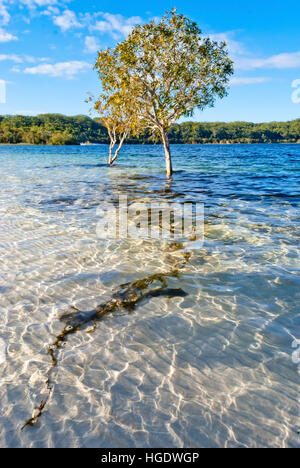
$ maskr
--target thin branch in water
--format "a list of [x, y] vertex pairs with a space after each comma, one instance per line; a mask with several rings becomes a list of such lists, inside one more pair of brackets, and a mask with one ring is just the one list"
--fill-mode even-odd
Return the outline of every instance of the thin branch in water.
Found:
[[[72, 307], [73, 311], [60, 316], [60, 320], [65, 321], [66, 325], [62, 331], [48, 348], [47, 353], [51, 359], [51, 366], [47, 373], [46, 387], [47, 395], [35, 409], [31, 418], [26, 421], [21, 430], [29, 426], [31, 427], [35, 426], [45, 410], [46, 406], [49, 402], [50, 398], [54, 391], [54, 385], [52, 375], [53, 371], [57, 368], [59, 361], [59, 353], [62, 347], [67, 341], [68, 337], [78, 331], [85, 325], [92, 322], [94, 328], [87, 333], [93, 333], [96, 328], [96, 322], [100, 320], [107, 315], [123, 309], [129, 312], [133, 312], [138, 304], [144, 300], [157, 297], [183, 297], [188, 296], [186, 292], [180, 288], [168, 288], [168, 278], [178, 278], [180, 270], [189, 262], [191, 253], [184, 252], [182, 261], [177, 263], [172, 271], [165, 273], [157, 273], [140, 280], [121, 285], [110, 301], [100, 305], [95, 309], [88, 312], [80, 311], [79, 309]], [[173, 250], [179, 250], [183, 245], [174, 243], [172, 246]], [[156, 282], [161, 285], [153, 289], [148, 288]]]

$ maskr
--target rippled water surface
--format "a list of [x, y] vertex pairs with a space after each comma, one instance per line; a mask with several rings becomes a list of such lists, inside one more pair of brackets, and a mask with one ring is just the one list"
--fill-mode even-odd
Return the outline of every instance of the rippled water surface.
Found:
[[[0, 446], [5, 447], [287, 447], [300, 446], [299, 356], [300, 336], [299, 216], [300, 196], [300, 145], [187, 146], [175, 145], [173, 151], [176, 170], [173, 184], [165, 183], [162, 148], [158, 146], [126, 146], [117, 167], [110, 169], [104, 165], [107, 147], [0, 147]], [[100, 240], [96, 235], [97, 208], [118, 199], [119, 194], [128, 194], [129, 202], [146, 200], [197, 201], [205, 204], [205, 242], [179, 269], [178, 276], [170, 274], [182, 260], [183, 252], [166, 242], [155, 240]], [[68, 336], [57, 353], [57, 366], [51, 369], [52, 390], [43, 413], [34, 426], [21, 429], [48, 392], [45, 383], [51, 364], [48, 347], [66, 326], [59, 318], [75, 308], [89, 311], [112, 300], [122, 284], [145, 278], [155, 273], [166, 274], [167, 288], [184, 291], [184, 295], [147, 295], [133, 309], [118, 307], [96, 322], [89, 322]]]

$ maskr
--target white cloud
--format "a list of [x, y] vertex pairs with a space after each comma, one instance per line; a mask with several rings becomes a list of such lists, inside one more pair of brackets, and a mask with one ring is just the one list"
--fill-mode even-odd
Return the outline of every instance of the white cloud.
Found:
[[100, 46], [99, 45], [96, 38], [93, 36], [87, 36], [85, 39], [85, 49], [87, 52], [94, 53], [98, 51]]
[[55, 25], [59, 26], [63, 32], [64, 32], [72, 28], [75, 28], [83, 26], [78, 22], [76, 15], [73, 11], [69, 10], [65, 10], [60, 16], [55, 16], [53, 20]]
[[247, 52], [243, 44], [239, 41], [235, 40], [232, 36], [235, 34], [233, 30], [228, 32], [218, 33], [213, 33], [208, 35], [212, 40], [220, 42], [225, 42], [227, 43], [227, 47], [229, 51], [232, 56], [236, 56], [241, 55], [247, 53]]
[[27, 55], [7, 54], [0, 54], [0, 61], [12, 61], [12, 62], [20, 64], [25, 62], [30, 63], [44, 62], [45, 61], [49, 59], [43, 58], [38, 58]]
[[230, 81], [230, 85], [234, 86], [245, 85], [257, 84], [264, 83], [271, 81], [271, 78], [265, 77], [233, 77]]
[[29, 24], [32, 16], [46, 15], [47, 16], [53, 17], [54, 15], [58, 16], [60, 13], [60, 8], [67, 8], [65, 4], [72, 0], [7, 0], [16, 3], [20, 6], [21, 10], [24, 6], [28, 8], [31, 15], [23, 16], [23, 20]]
[[17, 37], [5, 31], [1, 28], [0, 29], [0, 43], [3, 42], [8, 42], [13, 41], [18, 39]]
[[265, 68], [281, 69], [296, 68], [300, 67], [300, 52], [296, 52], [292, 53], [283, 53], [279, 54], [266, 58], [262, 59], [258, 58], [240, 58], [236, 63], [236, 67], [240, 69], [244, 69], [248, 70], [252, 69]]
[[23, 61], [21, 57], [17, 55], [13, 54], [0, 54], [0, 61], [11, 61], [17, 63], [22, 63]]
[[25, 62], [34, 63], [41, 60], [41, 61], [44, 59], [36, 59], [36, 58], [31, 56], [25, 55], [23, 58]]
[[47, 16], [57, 16], [61, 13], [60, 12], [59, 8], [58, 8], [54, 6], [51, 6], [49, 7], [41, 13], [44, 15]]
[[29, 8], [42, 7], [56, 5], [60, 3], [62, 3], [58, 0], [19, 0], [19, 2], [29, 7]]
[[6, 1], [4, 0], [0, 0], [0, 24], [2, 25], [6, 25], [9, 23], [10, 19], [10, 15], [7, 8]]
[[100, 33], [108, 33], [112, 35], [116, 39], [122, 36], [126, 36], [131, 32], [135, 25], [139, 24], [144, 22], [141, 17], [135, 16], [127, 18], [119, 14], [114, 15], [109, 13], [98, 13], [102, 18], [101, 20], [97, 21], [94, 25], [89, 28], [93, 31], [97, 31]]
[[84, 72], [91, 68], [91, 66], [89, 63], [81, 61], [71, 61], [69, 62], [61, 62], [54, 64], [43, 64], [32, 67], [26, 68], [23, 73], [34, 75], [46, 75], [52, 77], [64, 77], [68, 79], [73, 78], [77, 73]]
[[300, 51], [291, 53], [281, 53], [265, 58], [259, 58], [251, 56], [251, 54], [241, 42], [234, 39], [235, 31], [230, 31], [228, 32], [214, 33], [207, 35], [212, 39], [218, 41], [226, 41], [230, 57], [234, 62], [234, 67], [237, 69], [249, 70], [260, 69], [288, 69], [300, 67]]

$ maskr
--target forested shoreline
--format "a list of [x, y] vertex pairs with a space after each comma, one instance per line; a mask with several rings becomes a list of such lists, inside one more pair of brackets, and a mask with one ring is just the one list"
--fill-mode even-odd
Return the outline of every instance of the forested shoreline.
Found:
[[[69, 117], [59, 114], [44, 114], [36, 116], [0, 116], [0, 144], [25, 144], [48, 145], [77, 145], [83, 142], [98, 143], [110, 143], [106, 128], [101, 125], [98, 120], [82, 115]], [[173, 125], [169, 135], [170, 144], [190, 144], [243, 143], [300, 143], [300, 119], [287, 122], [254, 123], [246, 122], [233, 122], [229, 123], [217, 122], [187, 122]], [[145, 132], [137, 138], [132, 136], [128, 138], [127, 143], [133, 143], [148, 144], [159, 142]]]

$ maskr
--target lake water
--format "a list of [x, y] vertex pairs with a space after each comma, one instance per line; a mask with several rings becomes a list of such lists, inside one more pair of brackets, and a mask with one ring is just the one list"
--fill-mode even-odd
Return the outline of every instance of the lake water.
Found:
[[[173, 184], [165, 182], [163, 149], [159, 146], [126, 146], [116, 167], [109, 169], [104, 163], [108, 147], [0, 147], [0, 428], [0, 447], [300, 447], [300, 318], [299, 217], [300, 197], [300, 145], [173, 145], [175, 171]], [[98, 207], [117, 200], [119, 194], [128, 194], [129, 202], [151, 200], [204, 202], [205, 208], [205, 241], [181, 266], [178, 276], [167, 274], [183, 259], [183, 252], [166, 241], [126, 239], [106, 240], [97, 238]], [[66, 326], [59, 318], [75, 307], [85, 312], [110, 301], [121, 284], [146, 278], [155, 273], [166, 275], [167, 288], [184, 291], [185, 295], [146, 297], [132, 310], [118, 308], [95, 323], [89, 322], [67, 337], [56, 352], [57, 366], [52, 368], [48, 348]], [[35, 426], [20, 429], [44, 399], [48, 401]], [[44, 386], [50, 371], [51, 391]]]

